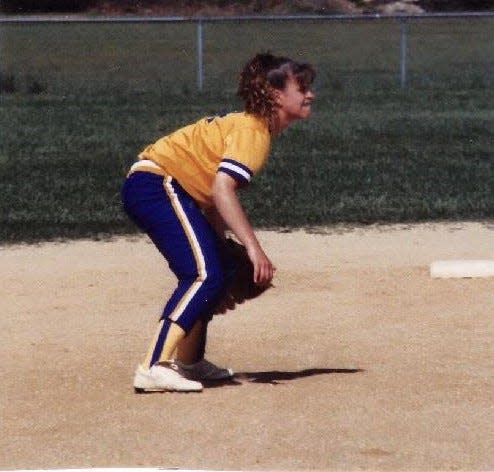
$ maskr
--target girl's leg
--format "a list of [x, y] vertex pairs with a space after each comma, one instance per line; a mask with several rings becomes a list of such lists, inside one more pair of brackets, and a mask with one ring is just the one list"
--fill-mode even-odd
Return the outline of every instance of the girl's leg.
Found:
[[186, 337], [181, 340], [177, 345], [176, 358], [179, 361], [185, 364], [194, 364], [204, 359], [207, 337], [208, 322], [205, 320], [198, 320]]
[[[142, 365], [149, 367], [156, 363], [165, 363], [171, 361], [175, 352], [180, 344], [186, 337], [186, 333], [180, 326], [175, 323], [171, 322], [167, 319], [161, 319]], [[166, 342], [160, 343], [159, 338], [165, 334]], [[164, 326], [165, 322], [169, 326]], [[158, 355], [156, 351], [158, 345], [158, 350]]]
[[[188, 365], [195, 364], [204, 360], [205, 356], [207, 341], [208, 327], [209, 323], [212, 319], [212, 314], [197, 321], [187, 336], [180, 340], [177, 346], [175, 357], [180, 363]], [[229, 252], [223, 249], [220, 254], [222, 260], [222, 264], [225, 268], [226, 280], [225, 287], [230, 284], [235, 274], [236, 270], [235, 260], [230, 258]], [[231, 369], [222, 369], [218, 368], [225, 376], [227, 372], [232, 372]], [[221, 375], [217, 371], [215, 375]]]
[[206, 318], [220, 298], [225, 288], [226, 280], [219, 238], [191, 197], [172, 179], [164, 179], [151, 173], [136, 172], [128, 178], [123, 191], [123, 200], [127, 212], [148, 235], [165, 258], [178, 279], [178, 284], [164, 309], [159, 327], [145, 360], [146, 366], [151, 366], [159, 362], [170, 360], [178, 344], [201, 318]]

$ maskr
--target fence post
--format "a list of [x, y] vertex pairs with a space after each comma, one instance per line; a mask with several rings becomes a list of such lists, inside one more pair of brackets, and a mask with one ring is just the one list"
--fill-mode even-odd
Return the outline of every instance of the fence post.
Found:
[[403, 90], [406, 86], [407, 78], [407, 45], [408, 21], [406, 17], [400, 20], [401, 24], [400, 37], [400, 81], [401, 87]]
[[202, 20], [197, 21], [196, 36], [196, 55], [197, 53], [196, 69], [197, 87], [199, 91], [203, 91], [203, 84], [204, 80], [203, 73], [203, 27]]

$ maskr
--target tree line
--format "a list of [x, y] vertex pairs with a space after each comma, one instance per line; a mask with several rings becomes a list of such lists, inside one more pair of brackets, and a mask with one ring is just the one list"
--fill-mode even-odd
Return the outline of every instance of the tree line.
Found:
[[[97, 0], [80, 0], [76, 2], [72, 0], [2, 0], [0, 4], [0, 11], [7, 13], [63, 12], [82, 12], [97, 8], [101, 1]], [[494, 6], [492, 0], [417, 0], [416, 4], [426, 11], [480, 11], [494, 10]], [[279, 4], [279, 1], [242, 0], [187, 0], [179, 3], [184, 7], [190, 8], [213, 7], [219, 8], [240, 6], [244, 7], [249, 6], [254, 11], [268, 10], [267, 6]], [[106, 0], [104, 5], [127, 11], [133, 11], [137, 12], [142, 8], [157, 6], [172, 8], [177, 8], [177, 2], [168, 0]], [[287, 2], [287, 9], [291, 7], [297, 12], [297, 1]], [[314, 11], [319, 13], [321, 2], [314, 2]], [[390, 3], [390, 0], [375, 0], [373, 4], [381, 4]], [[363, 4], [362, 0], [348, 1], [358, 7]], [[304, 1], [304, 9], [310, 7], [310, 2]], [[332, 3], [328, 1], [328, 6]]]

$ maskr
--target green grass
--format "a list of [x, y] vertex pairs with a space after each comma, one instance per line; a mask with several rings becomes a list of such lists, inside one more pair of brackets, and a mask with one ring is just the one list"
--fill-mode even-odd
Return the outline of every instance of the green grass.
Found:
[[[343, 223], [406, 222], [440, 220], [482, 220], [494, 217], [494, 160], [492, 156], [492, 132], [494, 128], [493, 45], [489, 39], [493, 22], [457, 20], [417, 22], [409, 24], [409, 87], [401, 91], [398, 82], [398, 53], [399, 23], [388, 21], [364, 23], [295, 23], [205, 24], [205, 91], [195, 91], [195, 30], [193, 25], [3, 25], [0, 31], [0, 52], [3, 73], [15, 78], [16, 92], [0, 94], [0, 242], [29, 241], [62, 238], [99, 237], [136, 231], [121, 210], [119, 192], [128, 167], [142, 147], [174, 128], [206, 114], [233, 110], [239, 107], [234, 97], [237, 69], [255, 51], [268, 49], [314, 62], [319, 69], [313, 118], [296, 124], [274, 141], [270, 161], [248, 190], [241, 197], [254, 225], [266, 227], [297, 227]], [[43, 93], [34, 93], [30, 84], [41, 83]]]

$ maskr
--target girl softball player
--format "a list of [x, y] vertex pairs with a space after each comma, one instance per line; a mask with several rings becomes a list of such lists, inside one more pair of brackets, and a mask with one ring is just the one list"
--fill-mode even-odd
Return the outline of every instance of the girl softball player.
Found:
[[135, 372], [134, 387], [136, 391], [202, 391], [201, 381], [227, 379], [234, 375], [231, 369], [218, 367], [204, 358], [208, 320], [224, 294], [234, 271], [224, 246], [225, 229], [229, 229], [245, 247], [254, 269], [254, 283], [269, 284], [276, 269], [261, 247], [237, 197], [237, 190], [248, 184], [267, 159], [271, 138], [282, 132], [292, 121], [309, 117], [314, 96], [310, 88], [315, 76], [314, 68], [310, 65], [270, 54], [258, 54], [247, 63], [241, 72], [238, 93], [244, 104], [244, 111], [220, 116], [207, 117], [163, 137], [143, 150], [131, 168], [122, 190], [122, 199], [126, 212], [150, 237], [178, 279], [178, 284], [165, 305], [157, 330], [146, 356]]

